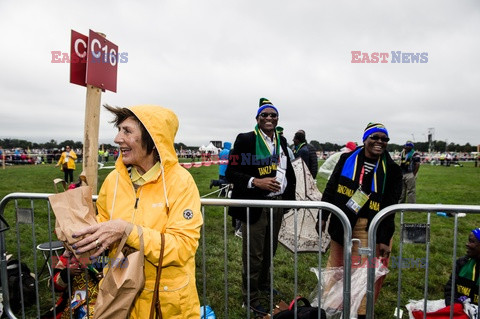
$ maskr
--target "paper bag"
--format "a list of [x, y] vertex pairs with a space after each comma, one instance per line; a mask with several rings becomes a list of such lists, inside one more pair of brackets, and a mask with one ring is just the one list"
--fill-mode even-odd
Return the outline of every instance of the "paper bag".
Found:
[[88, 186], [83, 186], [53, 195], [48, 197], [51, 206], [56, 218], [56, 222], [55, 231], [58, 239], [64, 242], [69, 250], [75, 253], [75, 257], [83, 263], [88, 263], [90, 255], [94, 253], [95, 249], [81, 254], [76, 254], [74, 249], [70, 246], [83, 238], [73, 238], [72, 234], [82, 228], [97, 224], [95, 210], [92, 199], [92, 189]]
[[124, 246], [127, 238], [133, 226], [130, 223], [124, 234], [113, 259], [109, 261], [109, 268], [102, 282], [101, 282], [94, 312], [94, 319], [108, 319], [127, 318], [138, 294], [143, 290], [145, 281], [144, 266], [144, 245], [142, 228], [138, 226], [138, 233], [140, 237], [140, 250], [132, 252], [125, 257], [124, 254]]

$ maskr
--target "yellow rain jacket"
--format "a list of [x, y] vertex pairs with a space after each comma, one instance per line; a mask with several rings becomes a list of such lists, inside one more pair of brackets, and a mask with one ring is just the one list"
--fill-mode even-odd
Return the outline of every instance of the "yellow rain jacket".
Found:
[[[72, 150], [70, 150], [67, 165], [68, 169], [73, 169], [74, 171], [76, 167], [75, 163], [75, 159], [76, 161], [77, 157], [76, 153]], [[61, 155], [58, 162], [57, 162], [60, 167], [60, 170], [64, 171], [63, 170], [63, 164], [67, 156], [67, 152], [65, 150]]]
[[[174, 140], [178, 127], [178, 119], [172, 111], [158, 106], [142, 105], [129, 108], [143, 124], [152, 137], [160, 156], [161, 170], [155, 179], [144, 184], [135, 191], [127, 167], [123, 164], [121, 154], [116, 162], [114, 170], [107, 176], [98, 196], [97, 205], [99, 222], [120, 218], [143, 228], [145, 251], [145, 288], [137, 298], [131, 313], [131, 318], [148, 318], [150, 311], [161, 245], [161, 233], [165, 233], [165, 248], [159, 290], [159, 296], [163, 318], [175, 319], [200, 318], [200, 308], [195, 279], [195, 256], [200, 235], [200, 230], [203, 223], [199, 192], [193, 178], [179, 163], [174, 147]], [[139, 238], [137, 228], [133, 227], [126, 244], [139, 250]], [[111, 249], [109, 257], [113, 258], [115, 249]]]

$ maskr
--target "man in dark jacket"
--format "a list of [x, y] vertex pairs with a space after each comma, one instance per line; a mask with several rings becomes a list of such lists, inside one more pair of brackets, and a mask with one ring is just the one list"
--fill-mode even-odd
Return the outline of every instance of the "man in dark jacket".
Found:
[[[478, 304], [479, 281], [480, 265], [480, 228], [476, 228], [470, 233], [466, 247], [466, 255], [456, 260], [455, 281], [455, 286], [453, 291], [454, 295], [453, 302], [462, 302], [469, 298], [471, 304]], [[445, 301], [446, 305], [451, 305], [452, 274], [449, 280], [445, 286], [444, 291]]]
[[301, 157], [307, 166], [313, 178], [315, 179], [317, 175], [318, 169], [318, 159], [315, 148], [311, 144], [307, 143], [306, 138], [306, 133], [302, 130], [300, 130], [295, 133], [293, 140], [295, 146], [294, 153], [295, 158]]
[[[254, 131], [238, 134], [233, 149], [230, 154], [226, 175], [228, 181], [234, 184], [232, 195], [232, 199], [281, 200], [295, 200], [295, 175], [288, 155], [286, 138], [280, 136], [276, 130], [279, 113], [276, 107], [267, 99], [262, 98], [255, 117], [257, 122]], [[242, 232], [243, 236], [242, 255], [243, 266], [242, 277], [243, 282], [242, 289], [244, 302], [248, 302], [247, 284], [250, 280], [250, 299], [255, 299], [251, 306], [259, 310], [264, 310], [255, 298], [259, 297], [261, 291], [270, 291], [270, 248], [272, 244], [274, 257], [278, 242], [278, 235], [285, 210], [281, 208], [273, 208], [273, 220], [270, 220], [270, 207], [229, 207], [229, 215], [242, 221]], [[247, 226], [249, 228], [250, 246], [250, 255], [247, 256]], [[250, 272], [247, 274], [247, 257], [250, 259]], [[273, 242], [271, 244], [270, 229], [273, 224]]]

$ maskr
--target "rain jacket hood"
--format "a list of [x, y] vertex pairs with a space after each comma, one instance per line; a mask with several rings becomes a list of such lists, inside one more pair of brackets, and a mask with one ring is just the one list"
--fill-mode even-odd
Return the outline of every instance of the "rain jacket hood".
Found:
[[178, 130], [179, 123], [176, 115], [170, 110], [159, 106], [151, 105], [142, 105], [138, 106], [134, 106], [129, 108], [143, 124], [152, 138], [159, 153], [162, 166], [166, 169], [179, 162], [174, 147], [174, 139]]
[[[174, 112], [166, 108], [155, 105], [139, 105], [128, 107], [142, 123], [153, 140], [160, 157], [161, 172], [164, 172], [178, 163], [178, 158], [175, 151], [174, 144], [174, 139], [178, 130], [179, 124], [178, 119]], [[118, 169], [122, 169], [123, 164], [121, 152], [115, 166]], [[167, 208], [169, 205], [168, 198], [166, 193], [165, 184], [164, 186], [164, 190], [166, 198]], [[165, 183], [164, 174], [162, 174], [162, 182]]]
[[230, 142], [224, 142], [224, 149], [230, 150], [232, 145], [232, 143]]

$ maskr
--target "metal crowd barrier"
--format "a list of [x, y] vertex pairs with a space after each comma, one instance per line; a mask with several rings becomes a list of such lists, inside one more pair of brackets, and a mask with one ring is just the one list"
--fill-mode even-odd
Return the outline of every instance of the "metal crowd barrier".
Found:
[[[206, 293], [207, 293], [206, 279], [219, 274], [209, 274], [206, 265], [206, 238], [209, 234], [205, 233], [205, 227], [208, 223], [210, 218], [205, 208], [216, 206], [224, 208], [223, 218], [224, 238], [224, 283], [225, 287], [224, 300], [224, 318], [229, 318], [228, 268], [227, 263], [228, 258], [227, 245], [227, 210], [228, 206], [245, 207], [269, 207], [272, 219], [273, 208], [282, 207], [296, 210], [301, 208], [312, 209], [319, 209], [331, 212], [341, 220], [344, 228], [344, 262], [346, 269], [344, 273], [343, 288], [344, 305], [343, 310], [343, 318], [350, 318], [350, 276], [352, 243], [351, 239], [352, 231], [348, 219], [344, 213], [335, 206], [325, 202], [299, 201], [263, 200], [258, 201], [252, 200], [206, 199], [202, 198], [201, 201], [204, 220], [200, 242], [202, 255], [201, 275], [203, 280], [203, 287], [198, 289], [201, 304], [205, 305], [207, 301]], [[35, 222], [35, 215], [41, 205], [34, 205], [35, 200], [43, 202], [43, 209], [48, 215], [48, 226], [40, 225], [48, 232], [47, 241], [52, 243], [54, 217], [48, 199], [51, 194], [41, 193], [13, 193], [4, 197], [0, 202], [0, 216], [9, 217], [4, 215], [6, 207], [9, 202], [14, 202], [16, 216], [20, 203], [28, 202], [29, 208], [25, 209], [31, 213], [31, 238], [21, 238], [19, 230], [19, 220], [17, 215], [14, 223], [10, 223], [10, 233], [15, 230], [17, 255], [13, 256], [22, 262], [22, 242], [31, 240], [30, 252], [33, 256], [33, 271], [37, 279], [35, 283], [36, 303], [35, 315], [31, 314], [31, 308], [29, 315], [37, 318], [41, 317], [41, 312], [40, 299], [50, 299], [53, 307], [58, 296], [55, 292], [53, 286], [53, 278], [50, 284], [50, 292], [39, 297], [39, 286], [42, 282], [37, 267], [37, 257], [42, 255], [37, 254], [37, 234], [39, 226]], [[11, 307], [9, 297], [7, 271], [7, 248], [6, 235], [9, 231], [2, 231], [0, 235], [0, 252], [1, 276], [3, 299], [3, 314], [9, 318], [17, 318]], [[297, 295], [298, 260], [297, 245], [297, 213], [294, 219], [295, 227], [295, 248], [293, 269], [294, 273], [294, 296]], [[271, 268], [270, 309], [273, 309], [273, 276], [275, 268], [275, 261], [272, 257]], [[50, 262], [55, 253], [50, 245], [47, 258]], [[24, 302], [22, 297], [22, 306], [20, 316], [26, 318]], [[322, 261], [322, 254], [318, 253], [318, 269], [321, 269]], [[319, 307], [321, 307], [321, 288], [319, 285], [318, 292]], [[249, 304], [245, 310], [247, 318], [250, 318]], [[273, 236], [273, 230], [270, 228], [270, 236]], [[20, 281], [20, 295], [22, 296], [21, 286]], [[97, 196], [93, 196], [93, 200], [96, 200]], [[234, 303], [241, 303], [240, 299]], [[234, 257], [240, 259], [240, 255]], [[46, 307], [42, 302], [42, 308]]]
[[[379, 226], [382, 221], [391, 214], [400, 213], [401, 227], [404, 225], [404, 212], [415, 213], [413, 214], [423, 213], [427, 213], [427, 224], [429, 228], [431, 221], [431, 213], [441, 212], [444, 213], [451, 213], [454, 219], [454, 236], [453, 243], [452, 272], [454, 275], [456, 269], [457, 249], [458, 213], [475, 214], [480, 214], [480, 205], [454, 205], [432, 204], [396, 204], [383, 209], [374, 217], [368, 230], [368, 247], [360, 249], [361, 254], [367, 255], [370, 260], [372, 265], [376, 264], [374, 261], [376, 257], [376, 233]], [[368, 267], [367, 276], [367, 318], [373, 318], [374, 310], [374, 297], [375, 267]], [[426, 318], [428, 293], [430, 248], [430, 243], [428, 239], [425, 243], [426, 249], [425, 271], [424, 294], [424, 304], [423, 306], [424, 318]], [[396, 318], [401, 318], [400, 312], [401, 306], [402, 270], [402, 266], [398, 267], [399, 272], [398, 279], [397, 304], [395, 312]], [[400, 264], [403, 260], [403, 231], [398, 229], [395, 231], [401, 231], [399, 249], [399, 256]], [[453, 301], [455, 282], [455, 276], [452, 276], [451, 305]], [[453, 318], [453, 309], [451, 307], [450, 318]], [[478, 224], [471, 227], [472, 229], [478, 227]], [[480, 308], [480, 299], [478, 307]]]
[[[242, 200], [220, 199], [206, 199], [202, 198], [202, 210], [204, 217], [204, 224], [208, 222], [208, 218], [205, 213], [205, 207], [210, 206], [224, 206], [224, 273], [228, 274], [227, 264], [228, 264], [227, 241], [227, 207], [247, 207], [247, 225], [249, 220], [248, 207], [270, 207], [270, 220], [272, 220], [273, 214], [273, 208], [289, 208], [295, 210], [294, 227], [295, 233], [294, 248], [294, 296], [298, 295], [297, 287], [298, 285], [298, 263], [297, 240], [297, 231], [298, 229], [297, 216], [298, 209], [321, 209], [319, 214], [323, 214], [323, 210], [328, 210], [338, 217], [342, 223], [344, 230], [344, 259], [345, 271], [343, 277], [343, 318], [350, 318], [350, 297], [351, 285], [350, 281], [352, 241], [351, 242], [352, 231], [349, 221], [345, 214], [337, 207], [329, 203], [318, 201], [294, 201], [272, 200]], [[270, 240], [271, 265], [270, 292], [270, 305], [269, 309], [274, 309], [273, 296], [273, 289], [275, 262], [273, 258], [272, 240]], [[228, 276], [224, 276], [224, 308], [225, 318], [229, 318], [228, 287]], [[204, 267], [206, 266], [205, 245], [205, 241], [206, 235], [203, 227], [202, 236], [202, 263]], [[207, 270], [203, 268], [202, 274], [203, 280], [203, 305], [206, 301], [206, 278]], [[250, 285], [248, 281], [247, 286], [247, 300], [246, 309], [250, 308], [249, 295]], [[318, 269], [322, 269], [322, 253], [318, 253]], [[249, 255], [250, 240], [248, 235], [249, 231], [247, 226], [247, 255]], [[321, 308], [321, 288], [319, 285], [317, 297]], [[270, 232], [270, 238], [273, 238], [273, 227], [271, 223]], [[247, 274], [249, 273], [250, 261], [251, 260], [247, 259]], [[246, 310], [246, 319], [250, 318], [250, 311]], [[321, 271], [319, 274], [319, 281], [321, 281]], [[320, 311], [317, 317], [320, 318]]]
[[[2, 317], [15, 318], [19, 315], [23, 318], [27, 317], [24, 301], [24, 294], [22, 286], [23, 275], [19, 277], [19, 292], [21, 307], [19, 314], [14, 313], [11, 306], [12, 302], [9, 297], [9, 293], [7, 266], [7, 242], [6, 238], [9, 232], [15, 232], [14, 237], [11, 241], [15, 242], [15, 248], [11, 255], [11, 259], [18, 260], [18, 267], [19, 271], [24, 267], [20, 266], [26, 259], [33, 255], [33, 265], [28, 265], [34, 273], [35, 281], [35, 310], [30, 310], [28, 317], [40, 318], [41, 314], [41, 309], [40, 304], [41, 298], [46, 299], [50, 297], [52, 301], [51, 306], [54, 307], [56, 302], [57, 296], [54, 290], [53, 283], [53, 278], [49, 284], [50, 296], [40, 295], [39, 285], [48, 280], [51, 275], [44, 278], [40, 278], [46, 267], [48, 270], [48, 275], [50, 275], [51, 268], [48, 262], [52, 263], [56, 256], [56, 248], [52, 246], [55, 241], [54, 236], [54, 217], [48, 199], [49, 193], [11, 193], [3, 198], [0, 202], [0, 215], [6, 222], [6, 231], [0, 232], [0, 269], [1, 289], [3, 301], [3, 313]], [[39, 225], [35, 223], [36, 215], [35, 210], [46, 211], [48, 224], [46, 225]], [[5, 211], [8, 203], [14, 203], [14, 220], [8, 225], [9, 216], [5, 216]], [[20, 233], [23, 223], [26, 227], [30, 227], [29, 231], [31, 232], [27, 238], [22, 237]], [[39, 238], [40, 232], [45, 232], [44, 236], [42, 236], [45, 242], [42, 248], [37, 240], [37, 233]], [[38, 268], [38, 256], [42, 258], [41, 262], [43, 266], [40, 272]], [[27, 253], [22, 247], [27, 242], [31, 245]], [[44, 207], [35, 206], [34, 203], [40, 201], [44, 203]], [[95, 194], [92, 198], [95, 201], [97, 197]], [[35, 311], [35, 315], [31, 314]]]

